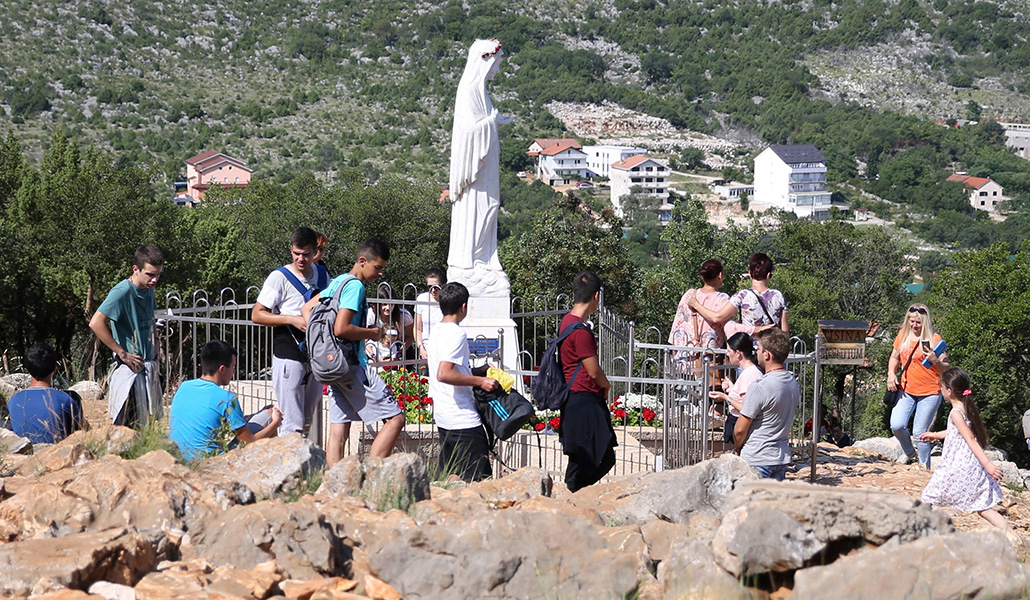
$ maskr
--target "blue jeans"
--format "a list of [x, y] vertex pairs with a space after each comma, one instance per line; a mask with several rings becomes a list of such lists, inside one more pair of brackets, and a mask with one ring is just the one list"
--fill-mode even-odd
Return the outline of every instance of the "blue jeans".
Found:
[[789, 465], [785, 464], [783, 465], [767, 465], [753, 466], [761, 478], [770, 478], [779, 481], [784, 481], [786, 472]]
[[[905, 392], [901, 392], [891, 414], [890, 423], [891, 430], [901, 444], [903, 450], [907, 455], [911, 455], [917, 450], [920, 463], [929, 469], [931, 444], [926, 442], [918, 441], [919, 434], [927, 431], [933, 422], [942, 399], [942, 394], [936, 394], [925, 396], [912, 396]], [[908, 423], [914, 412], [914, 418], [911, 434], [908, 428]], [[916, 438], [916, 447], [913, 449], [912, 436]]]

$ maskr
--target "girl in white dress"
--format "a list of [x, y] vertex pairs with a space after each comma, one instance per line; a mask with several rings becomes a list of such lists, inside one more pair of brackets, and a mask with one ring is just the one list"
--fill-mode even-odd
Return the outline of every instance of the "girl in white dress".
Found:
[[940, 376], [943, 396], [952, 406], [946, 432], [924, 432], [919, 436], [922, 441], [944, 440], [942, 456], [921, 496], [923, 502], [970, 512], [976, 512], [993, 525], [1004, 530], [1008, 530], [1008, 523], [993, 507], [1000, 502], [1002, 494], [998, 481], [1002, 476], [1002, 470], [989, 460], [983, 450], [988, 445], [987, 434], [974, 401], [968, 375], [963, 369], [950, 368]]

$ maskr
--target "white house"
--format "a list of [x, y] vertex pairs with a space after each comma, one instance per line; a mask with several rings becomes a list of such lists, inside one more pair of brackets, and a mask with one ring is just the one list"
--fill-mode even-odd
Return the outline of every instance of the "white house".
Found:
[[645, 154], [647, 149], [605, 145], [594, 145], [590, 146], [585, 146], [581, 149], [587, 154], [587, 167], [594, 177], [610, 177], [611, 164], [627, 159], [632, 156]]
[[998, 124], [1004, 129], [1006, 137], [1006, 146], [1019, 156], [1030, 161], [1030, 124], [1024, 123], [1003, 122], [999, 121]]
[[669, 183], [670, 171], [668, 166], [643, 154], [637, 154], [612, 164], [610, 172], [610, 179], [611, 201], [616, 210], [617, 214], [622, 215], [622, 197], [632, 193], [632, 188], [639, 186], [642, 193], [650, 195], [664, 200], [669, 197]]
[[588, 172], [586, 161], [587, 155], [580, 149], [571, 145], [555, 144], [539, 151], [536, 177], [548, 185], [568, 185], [578, 180], [587, 178]]
[[582, 149], [580, 142], [573, 138], [566, 138], [544, 138], [534, 139], [527, 152], [527, 156], [536, 157], [543, 150], [556, 145], [570, 146], [578, 149]]
[[754, 186], [748, 184], [720, 179], [711, 182], [709, 186], [713, 193], [729, 199], [739, 199], [744, 192], [751, 198], [754, 194]]
[[772, 208], [793, 212], [800, 217], [826, 218], [831, 206], [831, 193], [826, 190], [826, 158], [814, 145], [773, 145], [758, 155], [754, 162], [754, 193], [750, 204], [757, 210]]
[[1010, 199], [1004, 196], [1002, 186], [990, 178], [971, 177], [963, 173], [955, 173], [946, 180], [961, 183], [969, 190], [969, 199], [971, 206], [979, 210], [995, 211], [998, 203]]

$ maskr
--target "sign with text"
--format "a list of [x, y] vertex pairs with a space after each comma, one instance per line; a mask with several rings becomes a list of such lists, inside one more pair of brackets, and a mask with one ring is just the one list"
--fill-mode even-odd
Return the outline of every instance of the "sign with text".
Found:
[[823, 342], [820, 347], [820, 360], [821, 364], [840, 365], [863, 365], [865, 361], [865, 341], [869, 326], [868, 322], [864, 321], [834, 320], [819, 320], [817, 322], [820, 333], [823, 337]]

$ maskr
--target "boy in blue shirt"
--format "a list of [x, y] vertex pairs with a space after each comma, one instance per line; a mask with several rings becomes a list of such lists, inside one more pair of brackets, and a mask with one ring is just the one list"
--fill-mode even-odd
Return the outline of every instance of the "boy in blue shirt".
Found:
[[33, 443], [57, 443], [76, 430], [89, 430], [89, 425], [84, 417], [79, 397], [52, 388], [52, 380], [56, 371], [58, 358], [56, 351], [43, 341], [30, 346], [23, 362], [31, 377], [30, 387], [15, 393], [8, 402], [12, 430], [17, 434], [27, 438]]
[[257, 440], [276, 436], [278, 426], [281, 422], [281, 414], [277, 408], [271, 407], [258, 413], [248, 421], [244, 417], [238, 401], [233, 393], [223, 389], [233, 379], [237, 362], [235, 349], [224, 341], [212, 339], [201, 349], [202, 378], [182, 382], [173, 399], [169, 419], [169, 437], [178, 447], [188, 461], [218, 453], [221, 447], [215, 435], [225, 421], [232, 431], [236, 442], [250, 443]]
[[332, 403], [330, 407], [330, 431], [327, 452], [327, 463], [330, 467], [342, 458], [342, 446], [349, 437], [351, 421], [369, 423], [384, 421], [370, 448], [369, 456], [386, 457], [390, 455], [404, 425], [403, 413], [375, 369], [369, 367], [367, 355], [364, 351], [364, 340], [382, 338], [381, 327], [365, 327], [367, 310], [365, 286], [381, 276], [390, 257], [389, 247], [381, 240], [372, 237], [358, 247], [356, 261], [349, 273], [337, 276], [321, 294], [306, 304], [303, 313], [306, 321], [315, 303], [321, 301], [327, 302], [340, 291], [339, 309], [334, 325], [334, 336], [353, 342], [354, 350], [352, 368], [343, 383], [332, 385]]

